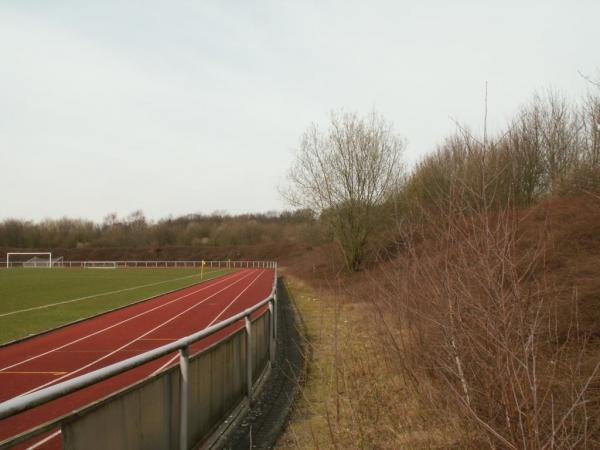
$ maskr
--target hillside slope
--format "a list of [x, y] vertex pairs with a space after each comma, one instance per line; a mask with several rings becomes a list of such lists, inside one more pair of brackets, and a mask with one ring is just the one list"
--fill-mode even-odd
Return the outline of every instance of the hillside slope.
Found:
[[[489, 447], [518, 448], [597, 448], [600, 441], [600, 198], [593, 195], [547, 199], [530, 208], [476, 216], [460, 216], [432, 225], [400, 230], [397, 255], [355, 275], [342, 274], [334, 269], [331, 249], [315, 249], [292, 262], [287, 270], [311, 284], [314, 295], [329, 306], [335, 317], [310, 318], [316, 327], [333, 322], [331, 336], [338, 336], [329, 344], [317, 344], [314, 360], [321, 361], [323, 351], [332, 365], [328, 378], [336, 382], [318, 385], [318, 395], [306, 391], [304, 397], [324, 399], [314, 412], [327, 417], [326, 431], [331, 446], [363, 442], [373, 448]], [[302, 420], [291, 424], [296, 434], [301, 435]]]

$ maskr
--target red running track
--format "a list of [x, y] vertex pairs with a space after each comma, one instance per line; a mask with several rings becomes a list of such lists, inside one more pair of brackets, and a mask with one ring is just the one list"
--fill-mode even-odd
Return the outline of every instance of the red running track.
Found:
[[[0, 348], [0, 402], [90, 372], [181, 338], [234, 315], [266, 298], [271, 292], [274, 274], [273, 269], [243, 269], [232, 273], [68, 326], [42, 335]], [[0, 442], [112, 393], [172, 364], [178, 355], [174, 353], [48, 403], [0, 421]], [[34, 438], [18, 448], [61, 448], [60, 432], [52, 432]], [[241, 321], [192, 345], [191, 354], [198, 351], [244, 325]]]

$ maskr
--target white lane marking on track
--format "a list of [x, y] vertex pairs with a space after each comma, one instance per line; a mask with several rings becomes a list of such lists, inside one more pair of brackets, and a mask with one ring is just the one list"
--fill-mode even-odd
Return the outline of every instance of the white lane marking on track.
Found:
[[220, 293], [248, 277], [251, 273], [248, 273], [227, 286], [212, 294], [188, 308], [172, 317], [162, 323], [125, 344], [103, 356], [77, 369], [28, 391], [18, 395], [18, 397], [34, 392], [48, 386], [55, 384], [64, 379], [80, 372], [111, 356], [137, 341], [190, 311]]
[[233, 305], [239, 298], [259, 277], [263, 275], [266, 271], [263, 270], [246, 288], [242, 293], [235, 298], [206, 326], [210, 326], [216, 322], [218, 318], [222, 316], [223, 313]]
[[[206, 328], [214, 324], [217, 319], [237, 300], [238, 300], [241, 295], [261, 276], [266, 272], [262, 271], [245, 289], [226, 306], [205, 328]], [[158, 373], [172, 364], [180, 356], [177, 354], [159, 368], [152, 373], [151, 376]]]
[[49, 354], [84, 340], [95, 335], [100, 334], [106, 331], [130, 321], [141, 316], [162, 308], [182, 299], [206, 289], [222, 283], [242, 273], [243, 272], [238, 272], [219, 278], [213, 283], [206, 285], [199, 289], [174, 299], [150, 309], [111, 325], [57, 347], [37, 355], [33, 356], [21, 361], [2, 368], [0, 368], [0, 371], [4, 371]]
[[50, 304], [38, 306], [0, 314], [0, 317], [4, 317], [20, 313], [43, 309], [89, 299], [114, 294], [129, 291], [146, 287], [154, 286], [174, 281], [190, 278], [198, 275], [196, 274], [162, 281], [148, 284], [130, 287], [118, 290], [109, 291], [101, 293], [58, 302]]
[[177, 354], [170, 359], [164, 364], [159, 368], [153, 372], [150, 376], [153, 376], [157, 374], [172, 364], [175, 360], [179, 358], [179, 354]]
[[54, 433], [48, 436], [34, 444], [28, 447], [27, 446], [27, 450], [32, 450], [42, 445], [61, 434], [61, 430], [59, 430]]

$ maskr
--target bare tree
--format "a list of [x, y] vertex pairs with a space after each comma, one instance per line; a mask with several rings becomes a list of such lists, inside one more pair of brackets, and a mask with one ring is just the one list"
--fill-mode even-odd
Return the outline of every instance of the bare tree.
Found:
[[363, 262], [366, 244], [377, 222], [378, 208], [387, 196], [398, 184], [403, 171], [401, 156], [405, 141], [393, 132], [392, 125], [375, 112], [362, 119], [355, 114], [333, 114], [328, 129], [325, 133], [314, 124], [308, 128], [302, 137], [295, 161], [289, 172], [289, 188], [283, 191], [284, 196], [293, 206], [309, 208], [318, 213], [330, 229], [342, 252], [348, 269], [354, 271], [358, 270]]

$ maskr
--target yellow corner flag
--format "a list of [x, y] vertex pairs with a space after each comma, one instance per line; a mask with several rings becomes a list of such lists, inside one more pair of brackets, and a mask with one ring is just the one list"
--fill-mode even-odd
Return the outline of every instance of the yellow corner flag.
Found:
[[201, 277], [201, 281], [203, 279], [203, 275], [204, 267], [206, 263], [203, 259], [201, 262], [201, 269], [200, 273]]

